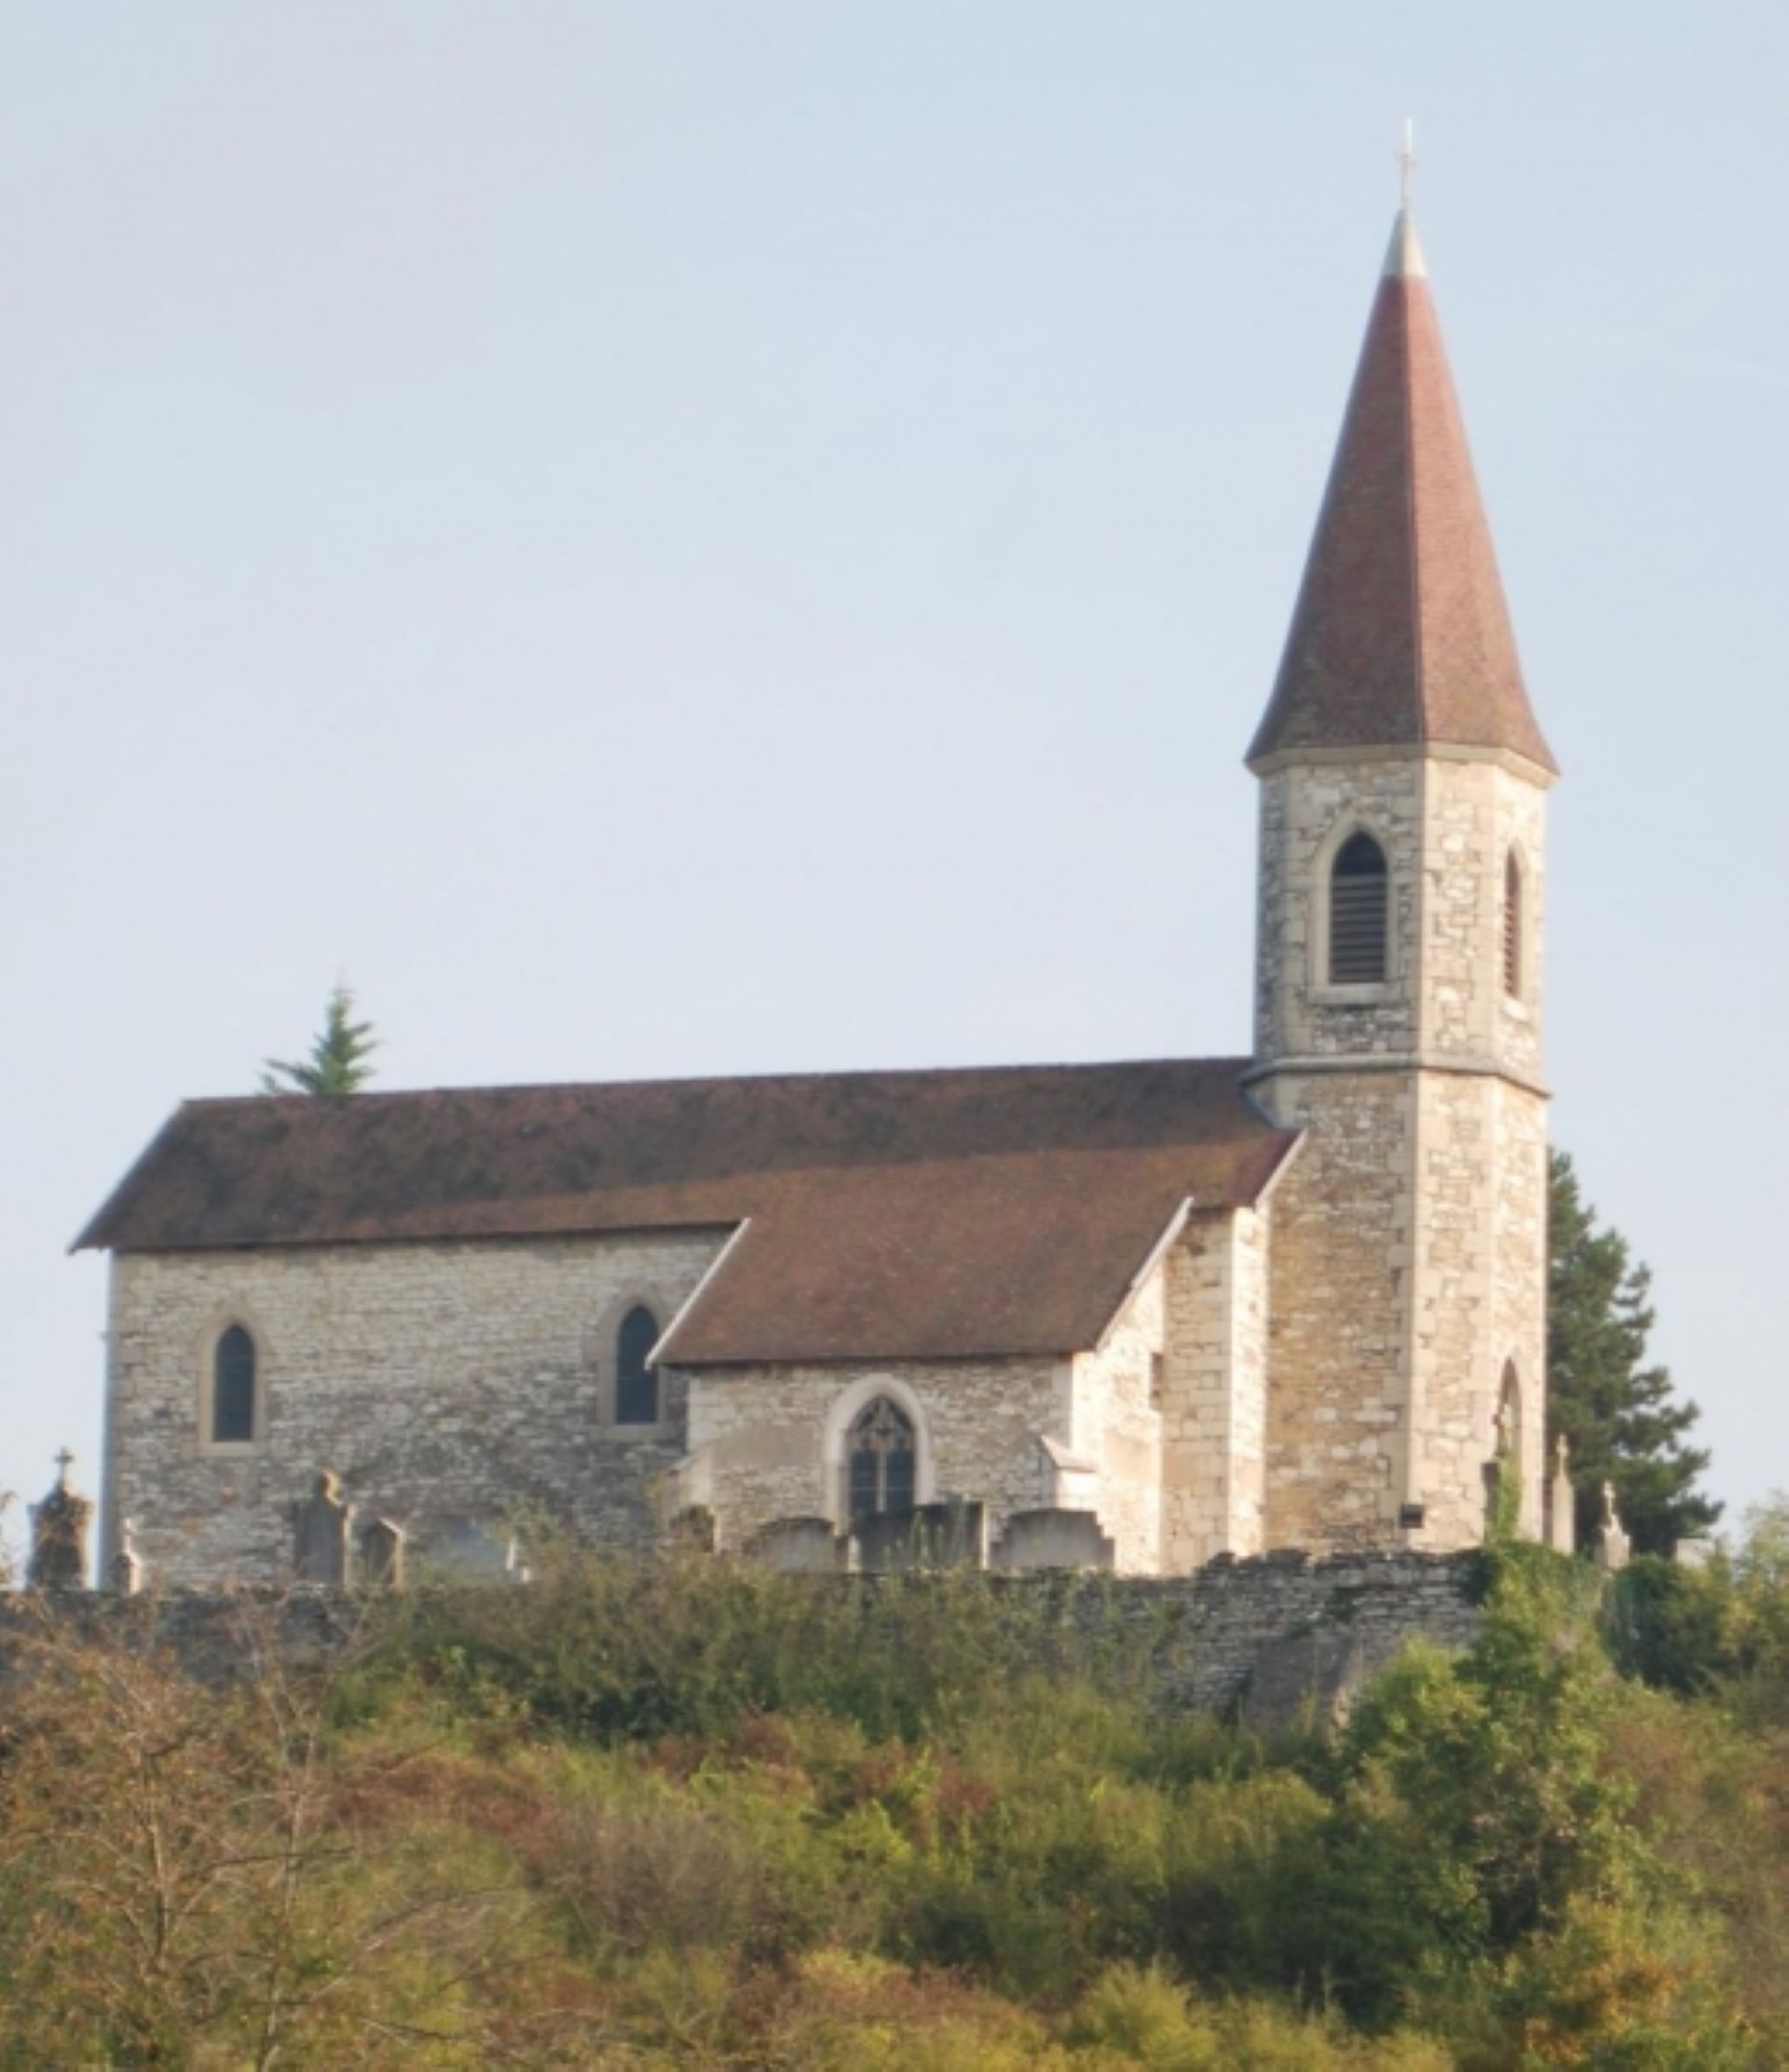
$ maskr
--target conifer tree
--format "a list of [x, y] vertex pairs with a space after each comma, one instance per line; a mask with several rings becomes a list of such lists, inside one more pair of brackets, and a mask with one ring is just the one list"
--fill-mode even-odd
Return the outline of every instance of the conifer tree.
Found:
[[372, 1078], [371, 1053], [378, 1047], [370, 1022], [354, 1020], [352, 989], [339, 983], [330, 996], [323, 1028], [315, 1038], [307, 1060], [296, 1062], [267, 1059], [260, 1091], [269, 1095], [299, 1094], [336, 1098], [359, 1092]]
[[1551, 1433], [1567, 1438], [1577, 1494], [1578, 1543], [1587, 1547], [1598, 1516], [1603, 1482], [1614, 1484], [1618, 1510], [1638, 1551], [1669, 1554], [1680, 1538], [1702, 1534], [1718, 1519], [1722, 1506], [1695, 1489], [1710, 1455], [1683, 1442], [1700, 1413], [1695, 1402], [1676, 1400], [1668, 1369], [1646, 1361], [1647, 1343], [1655, 1319], [1649, 1299], [1650, 1275], [1618, 1231], [1598, 1225], [1594, 1209], [1585, 1202], [1570, 1156], [1555, 1152], [1550, 1172], [1549, 1400]]

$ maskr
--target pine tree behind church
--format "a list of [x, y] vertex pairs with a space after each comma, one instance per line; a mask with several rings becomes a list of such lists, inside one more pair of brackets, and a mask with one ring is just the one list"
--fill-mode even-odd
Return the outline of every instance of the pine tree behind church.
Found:
[[1597, 1227], [1594, 1210], [1585, 1203], [1570, 1156], [1555, 1152], [1550, 1171], [1549, 1405], [1553, 1433], [1566, 1438], [1577, 1492], [1578, 1545], [1588, 1547], [1600, 1512], [1603, 1483], [1614, 1484], [1618, 1510], [1638, 1551], [1669, 1554], [1678, 1540], [1703, 1533], [1717, 1520], [1722, 1507], [1694, 1489], [1711, 1456], [1684, 1443], [1684, 1436], [1700, 1416], [1695, 1402], [1675, 1400], [1668, 1369], [1645, 1363], [1654, 1315], [1649, 1301], [1650, 1274], [1617, 1230]]
[[372, 1078], [371, 1054], [378, 1047], [370, 1022], [353, 1020], [353, 994], [348, 987], [339, 984], [329, 998], [324, 1026], [314, 1040], [308, 1058], [299, 1063], [267, 1059], [260, 1091], [271, 1095], [299, 1094], [320, 1097], [342, 1097], [359, 1092]]

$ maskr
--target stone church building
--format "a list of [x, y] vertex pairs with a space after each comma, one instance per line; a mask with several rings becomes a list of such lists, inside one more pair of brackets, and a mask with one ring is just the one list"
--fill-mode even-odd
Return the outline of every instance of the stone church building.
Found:
[[104, 1560], [127, 1520], [152, 1580], [201, 1584], [291, 1574], [294, 1504], [329, 1469], [362, 1513], [402, 1528], [417, 1558], [526, 1511], [597, 1542], [642, 1543], [681, 1527], [725, 1549], [823, 1544], [844, 1561], [929, 1505], [971, 1520], [976, 1558], [1025, 1566], [1028, 1549], [1081, 1546], [1125, 1573], [1165, 1574], [1272, 1548], [1464, 1547], [1483, 1536], [1491, 1463], [1518, 1470], [1525, 1530], [1538, 1533], [1543, 1470], [1546, 1123], [1541, 1049], [1546, 796], [1556, 770], [1530, 707], [1419, 249], [1404, 217], [1396, 224], [1275, 689], [1247, 758], [1261, 788], [1253, 1054], [1211, 1059], [192, 1101], [180, 1107], [77, 1242], [111, 1251]]

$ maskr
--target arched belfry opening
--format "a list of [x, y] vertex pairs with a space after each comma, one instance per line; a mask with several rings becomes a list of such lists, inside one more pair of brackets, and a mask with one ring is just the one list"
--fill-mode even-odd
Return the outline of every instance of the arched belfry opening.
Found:
[[1388, 872], [1385, 851], [1364, 829], [1350, 836], [1338, 852], [1332, 866], [1330, 893], [1329, 983], [1339, 986], [1385, 983], [1387, 974]]
[[1520, 1001], [1523, 991], [1523, 875], [1521, 860], [1512, 847], [1506, 856], [1503, 907], [1502, 964], [1504, 991], [1509, 998]]

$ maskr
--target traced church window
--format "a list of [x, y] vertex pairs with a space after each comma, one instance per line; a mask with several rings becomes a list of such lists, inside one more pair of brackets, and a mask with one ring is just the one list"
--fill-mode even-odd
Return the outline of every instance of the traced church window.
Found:
[[644, 1305], [635, 1305], [625, 1314], [618, 1329], [616, 1356], [615, 1420], [618, 1424], [653, 1424], [659, 1421], [659, 1377], [649, 1357], [659, 1336], [659, 1326], [653, 1313]]
[[1511, 999], [1520, 999], [1523, 988], [1523, 870], [1515, 852], [1511, 850], [1506, 859], [1503, 923], [1503, 975], [1505, 991]]
[[215, 1444], [253, 1443], [256, 1435], [256, 1349], [251, 1334], [238, 1324], [224, 1330], [214, 1349], [211, 1412], [211, 1441]]
[[916, 1438], [912, 1421], [890, 1399], [881, 1397], [865, 1407], [849, 1428], [847, 1454], [850, 1482], [850, 1514], [854, 1520], [873, 1514], [912, 1508], [916, 1493]]
[[1371, 836], [1358, 831], [1344, 843], [1333, 863], [1331, 890], [1329, 944], [1329, 979], [1334, 985], [1380, 984], [1386, 978], [1387, 898], [1387, 868], [1384, 852]]

